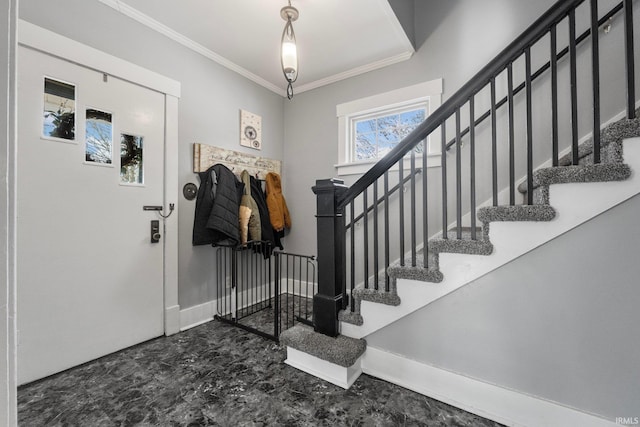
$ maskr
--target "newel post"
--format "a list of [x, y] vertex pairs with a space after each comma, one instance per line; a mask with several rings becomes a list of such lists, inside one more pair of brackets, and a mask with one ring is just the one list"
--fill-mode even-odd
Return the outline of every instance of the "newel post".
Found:
[[317, 180], [315, 185], [312, 189], [317, 198], [317, 237], [318, 291], [313, 300], [313, 322], [315, 331], [332, 337], [338, 336], [339, 331], [338, 312], [343, 308], [343, 289], [345, 281], [345, 221], [343, 213], [344, 209], [337, 209], [337, 201], [347, 188], [342, 180], [334, 179]]

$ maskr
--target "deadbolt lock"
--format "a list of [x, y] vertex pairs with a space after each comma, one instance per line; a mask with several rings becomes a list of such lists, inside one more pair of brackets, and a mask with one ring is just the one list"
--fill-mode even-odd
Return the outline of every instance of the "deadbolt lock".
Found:
[[157, 243], [159, 242], [161, 237], [159, 224], [159, 220], [151, 220], [150, 233], [151, 239], [150, 237], [150, 242], [153, 243]]

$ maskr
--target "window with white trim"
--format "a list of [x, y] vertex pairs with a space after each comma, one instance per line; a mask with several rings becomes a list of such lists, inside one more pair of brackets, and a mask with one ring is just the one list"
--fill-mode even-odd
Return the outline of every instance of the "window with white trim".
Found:
[[[338, 175], [362, 174], [387, 153], [423, 121], [427, 118], [430, 112], [435, 110], [441, 104], [442, 79], [436, 80], [337, 105], [337, 113], [339, 125], [339, 136]], [[427, 153], [430, 158], [430, 165], [435, 165], [439, 159], [439, 143], [432, 144], [427, 141]], [[430, 140], [439, 141], [432, 133]], [[423, 146], [416, 147], [416, 151], [422, 152]]]
[[428, 102], [423, 102], [402, 108], [390, 110], [386, 109], [381, 112], [350, 117], [351, 138], [353, 151], [350, 157], [355, 161], [378, 160], [385, 155], [421, 123], [426, 118]]

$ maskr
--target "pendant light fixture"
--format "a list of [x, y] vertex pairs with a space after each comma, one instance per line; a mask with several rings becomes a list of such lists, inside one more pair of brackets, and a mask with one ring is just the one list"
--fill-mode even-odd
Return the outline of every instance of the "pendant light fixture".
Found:
[[291, 6], [291, 1], [289, 0], [288, 5], [282, 8], [280, 12], [281, 16], [286, 22], [281, 41], [281, 64], [284, 76], [288, 83], [287, 88], [287, 97], [290, 101], [293, 96], [293, 89], [292, 84], [297, 80], [298, 72], [298, 64], [296, 40], [292, 23], [298, 19], [299, 13], [297, 9]]

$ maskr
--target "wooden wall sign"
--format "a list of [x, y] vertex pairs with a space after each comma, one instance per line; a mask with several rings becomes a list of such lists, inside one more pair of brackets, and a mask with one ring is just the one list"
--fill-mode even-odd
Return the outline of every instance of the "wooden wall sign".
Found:
[[269, 172], [274, 172], [281, 175], [281, 161], [247, 154], [231, 150], [198, 143], [194, 143], [193, 150], [193, 156], [194, 172], [201, 172], [205, 171], [210, 167], [219, 163], [224, 165], [237, 175], [241, 174], [243, 170], [247, 170], [252, 176], [264, 179]]

